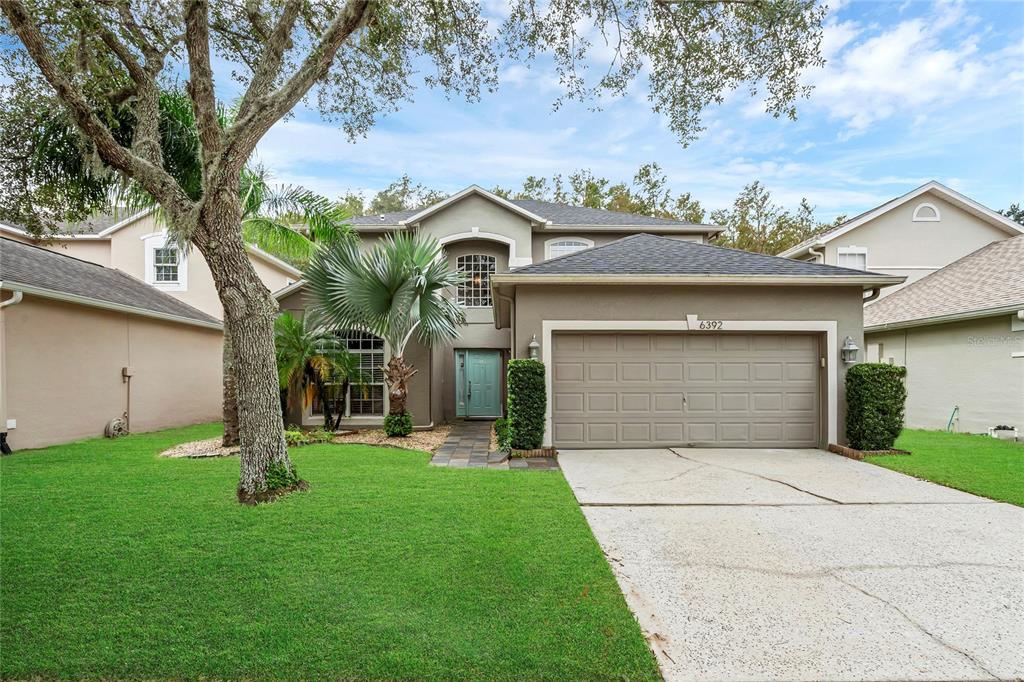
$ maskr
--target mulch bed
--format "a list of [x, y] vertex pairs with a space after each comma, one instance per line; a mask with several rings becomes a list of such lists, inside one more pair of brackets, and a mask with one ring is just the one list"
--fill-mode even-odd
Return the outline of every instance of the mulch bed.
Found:
[[870, 456], [904, 456], [912, 454], [908, 451], [899, 449], [879, 450], [863, 451], [847, 446], [836, 444], [829, 444], [828, 450], [836, 454], [856, 460], [862, 460]]
[[437, 450], [446, 440], [451, 429], [450, 425], [440, 425], [428, 430], [413, 431], [408, 437], [388, 437], [382, 429], [365, 429], [337, 436], [331, 442], [337, 444], [361, 444], [393, 447], [404, 449], [432, 452]]
[[235, 456], [239, 454], [239, 446], [225, 447], [221, 445], [222, 441], [220, 437], [182, 443], [160, 453], [162, 457], [181, 458], [198, 458]]

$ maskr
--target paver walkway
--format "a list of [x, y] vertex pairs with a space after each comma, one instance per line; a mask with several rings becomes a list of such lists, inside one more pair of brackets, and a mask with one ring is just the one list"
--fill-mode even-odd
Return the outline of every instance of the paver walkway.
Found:
[[508, 458], [504, 452], [490, 451], [490, 438], [493, 421], [487, 420], [459, 420], [454, 423], [446, 441], [436, 450], [431, 460], [432, 465], [456, 468], [533, 469], [542, 469], [555, 470], [559, 468], [555, 458]]

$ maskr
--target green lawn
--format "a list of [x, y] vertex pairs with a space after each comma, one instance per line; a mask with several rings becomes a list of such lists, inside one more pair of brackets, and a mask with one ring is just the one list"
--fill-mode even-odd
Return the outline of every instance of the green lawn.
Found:
[[313, 489], [268, 505], [247, 508], [235, 503], [238, 459], [166, 460], [155, 455], [174, 443], [217, 435], [217, 424], [109, 440], [93, 440], [5, 457], [0, 462], [0, 674], [1, 678], [180, 679], [657, 679], [655, 662], [563, 477], [558, 472], [457, 470], [428, 467], [426, 453], [352, 445], [311, 446], [293, 451], [293, 460]]
[[989, 498], [1024, 506], [1024, 445], [995, 439], [987, 436], [904, 429], [894, 447], [910, 451], [911, 456], [881, 456], [866, 458], [871, 463]]

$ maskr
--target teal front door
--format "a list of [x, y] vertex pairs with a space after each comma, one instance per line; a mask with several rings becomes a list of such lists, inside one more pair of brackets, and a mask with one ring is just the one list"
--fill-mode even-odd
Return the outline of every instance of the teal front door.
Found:
[[501, 375], [502, 359], [501, 350], [456, 350], [456, 387], [457, 417], [502, 417], [501, 401], [502, 389]]

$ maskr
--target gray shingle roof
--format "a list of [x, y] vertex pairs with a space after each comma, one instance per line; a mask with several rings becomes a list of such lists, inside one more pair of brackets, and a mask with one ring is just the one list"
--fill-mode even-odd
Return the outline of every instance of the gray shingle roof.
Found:
[[513, 270], [514, 275], [745, 275], [813, 277], [828, 276], [861, 276], [878, 274], [863, 271], [805, 262], [655, 235], [640, 233], [600, 246]]
[[1024, 235], [990, 244], [956, 261], [865, 307], [864, 327], [898, 324], [934, 318], [967, 314], [1016, 306], [1024, 309]]
[[[570, 205], [559, 203], [535, 200], [516, 199], [510, 201], [521, 208], [551, 221], [553, 226], [599, 226], [604, 227], [627, 226], [701, 227], [714, 227], [688, 222]], [[360, 216], [351, 218], [349, 222], [356, 226], [394, 226], [424, 209], [385, 213], [382, 220], [380, 215]]]
[[128, 306], [164, 316], [172, 316], [207, 324], [220, 324], [219, 320], [121, 271], [9, 239], [0, 238], [0, 280], [7, 284], [21, 284], [58, 293], [76, 296], [121, 306]]

